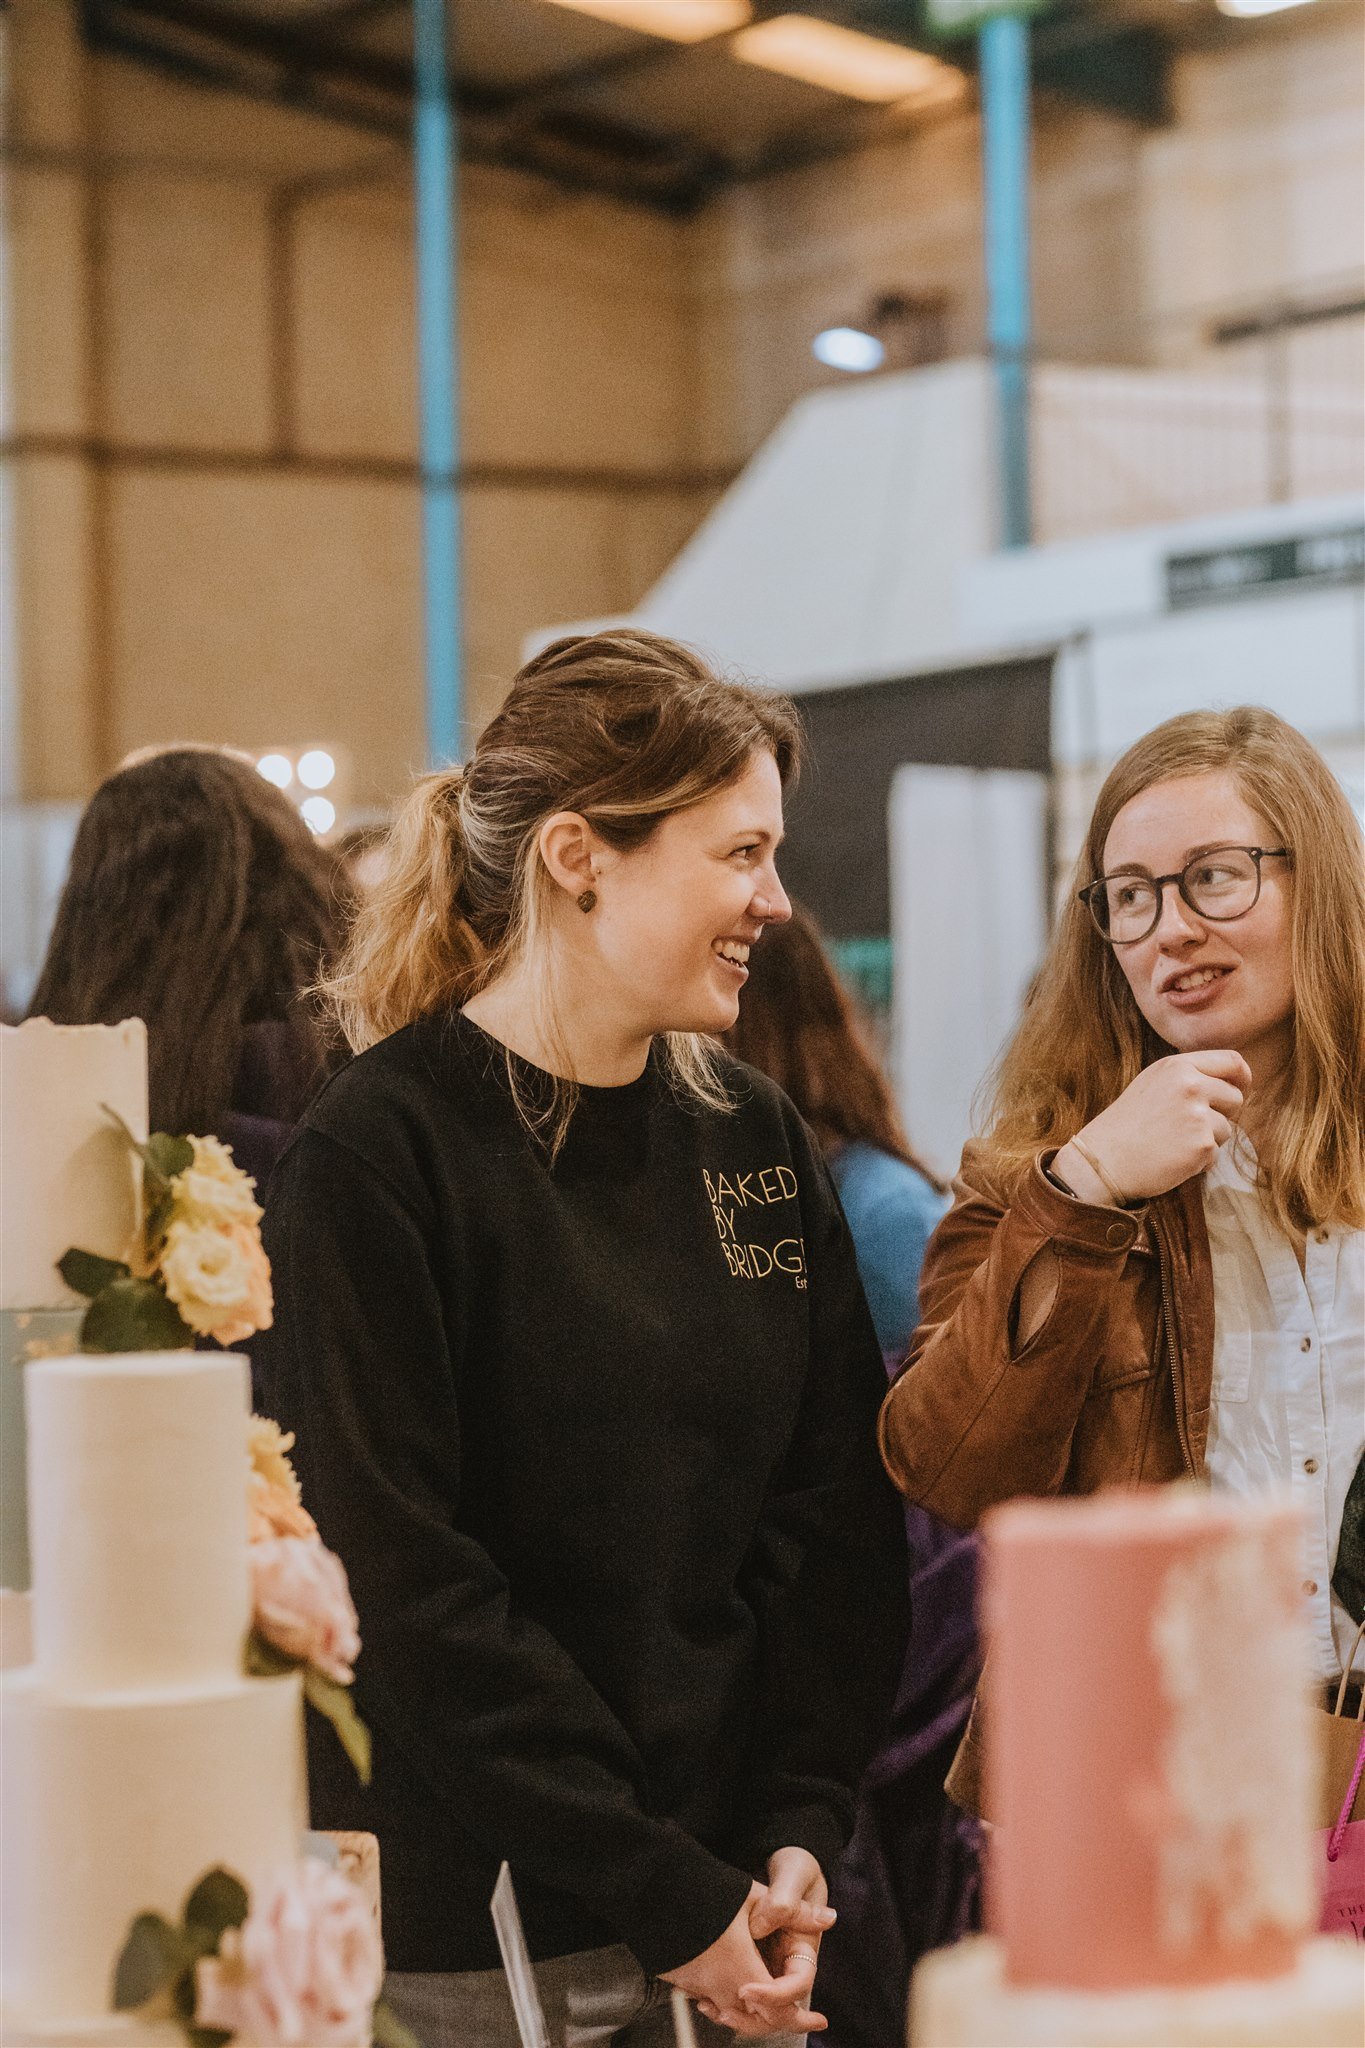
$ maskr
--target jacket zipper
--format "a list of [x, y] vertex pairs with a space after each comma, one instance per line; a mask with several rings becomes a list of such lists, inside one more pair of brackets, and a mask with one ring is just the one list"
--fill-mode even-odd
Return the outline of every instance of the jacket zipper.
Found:
[[1163, 1221], [1154, 1212], [1152, 1218], [1158, 1249], [1163, 1318], [1172, 1382], [1178, 1436], [1186, 1469], [1191, 1477], [1197, 1476], [1189, 1440], [1185, 1408], [1185, 1393], [1180, 1366], [1180, 1354], [1173, 1287], [1170, 1276], [1170, 1253]]

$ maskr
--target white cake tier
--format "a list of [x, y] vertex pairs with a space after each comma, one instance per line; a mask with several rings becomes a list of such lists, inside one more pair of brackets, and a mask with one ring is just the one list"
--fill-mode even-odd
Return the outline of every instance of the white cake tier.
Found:
[[38, 2039], [87, 2035], [109, 2022], [114, 1965], [134, 1917], [150, 1909], [178, 1922], [189, 1890], [211, 1866], [225, 1865], [251, 1886], [297, 1855], [306, 1815], [300, 1679], [293, 1675], [272, 1679], [241, 1678], [214, 1691], [111, 1700], [59, 1697], [44, 1688], [32, 1667], [0, 1677], [4, 1738], [0, 1761], [0, 1801], [5, 1821], [0, 1863], [0, 1994], [7, 2045], [28, 2030]]
[[1184, 1988], [1166, 1987], [1107, 1993], [1013, 1986], [1005, 1981], [1002, 1946], [981, 1935], [926, 1957], [915, 1971], [910, 2007], [909, 2048], [1365, 2048], [1365, 1952], [1355, 1943], [1333, 1938], [1306, 1943], [1298, 1969], [1283, 1978]]
[[117, 1110], [140, 1140], [148, 1136], [146, 1027], [140, 1018], [109, 1026], [61, 1026], [34, 1018], [17, 1027], [0, 1025], [0, 1155], [3, 1159], [3, 1185], [0, 1189], [0, 1308], [66, 1307], [79, 1301], [56, 1271], [56, 1263], [72, 1246], [113, 1258], [125, 1258], [139, 1219], [141, 1167], [101, 1105]]
[[95, 2023], [60, 2023], [52, 2027], [33, 2024], [12, 2016], [9, 2009], [0, 1999], [0, 2039], [6, 2048], [185, 2048], [186, 2035], [177, 2022], [148, 2020], [137, 2014], [112, 2016]]
[[228, 1683], [239, 1675], [250, 1614], [247, 1519], [249, 1377], [245, 1358], [233, 1353], [151, 1352], [43, 1359], [26, 1366], [34, 1662], [44, 1685], [60, 1693], [109, 1694]]

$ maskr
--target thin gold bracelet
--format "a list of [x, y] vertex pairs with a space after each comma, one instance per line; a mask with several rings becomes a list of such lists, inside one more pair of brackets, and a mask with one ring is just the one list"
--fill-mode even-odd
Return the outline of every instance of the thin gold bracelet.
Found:
[[1094, 1172], [1101, 1181], [1115, 1204], [1120, 1207], [1126, 1207], [1128, 1198], [1119, 1188], [1094, 1153], [1078, 1135], [1073, 1135], [1069, 1142], [1083, 1160]]

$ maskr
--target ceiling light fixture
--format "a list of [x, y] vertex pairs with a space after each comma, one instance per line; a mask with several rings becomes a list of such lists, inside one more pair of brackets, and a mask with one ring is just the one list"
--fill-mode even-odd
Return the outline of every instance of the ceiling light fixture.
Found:
[[886, 356], [885, 345], [875, 336], [863, 330], [849, 326], [838, 326], [823, 330], [811, 342], [812, 353], [817, 360], [829, 367], [853, 374], [864, 374], [880, 368]]
[[566, 7], [617, 26], [638, 30], [681, 43], [699, 42], [744, 27], [752, 18], [751, 0], [548, 0], [548, 4]]
[[949, 300], [941, 290], [884, 290], [874, 295], [853, 320], [821, 330], [811, 341], [812, 354], [824, 365], [853, 374], [864, 374], [887, 366], [904, 370], [942, 360], [947, 352]]
[[927, 94], [942, 98], [945, 81], [952, 80], [958, 90], [961, 74], [932, 55], [809, 16], [789, 14], [758, 22], [733, 38], [728, 47], [737, 59], [829, 91], [870, 103], [913, 101]]
[[1226, 15], [1238, 18], [1254, 18], [1286, 10], [1291, 7], [1310, 4], [1310, 0], [1217, 0], [1218, 10]]

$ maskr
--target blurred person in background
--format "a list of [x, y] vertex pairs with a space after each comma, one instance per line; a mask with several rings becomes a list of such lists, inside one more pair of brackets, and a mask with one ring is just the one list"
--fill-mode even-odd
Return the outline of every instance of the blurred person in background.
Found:
[[[821, 2003], [829, 2018], [829, 2041], [841, 2048], [901, 2048], [909, 1975], [920, 1955], [968, 1930], [978, 1919], [978, 1831], [946, 1797], [944, 1777], [966, 1724], [979, 1668], [974, 1617], [975, 1543], [914, 1506], [906, 1514], [912, 1575], [912, 1629], [890, 1735], [863, 1778], [852, 1840], [831, 1881], [831, 1901], [840, 1916], [821, 1947]], [[906, 1136], [890, 1085], [871, 1048], [869, 1031], [839, 977], [810, 913], [793, 903], [791, 922], [769, 932], [754, 955], [728, 1048], [782, 1086], [816, 1135], [843, 1204], [888, 1372], [898, 1368], [918, 1319], [918, 1282], [926, 1244], [947, 1207], [940, 1184], [916, 1156]]]
[[828, 956], [813, 918], [795, 903], [789, 923], [772, 930], [752, 959], [737, 1022], [725, 1038], [730, 1052], [775, 1080], [814, 1132], [836, 1186], [853, 1237], [859, 1269], [883, 1353], [899, 1365], [918, 1320], [918, 1278], [927, 1239], [947, 1207], [940, 1184], [911, 1150], [888, 1082], [870, 1048], [869, 1035]]
[[672, 2043], [665, 1977], [695, 2000], [705, 2038], [798, 2036], [824, 2025], [811, 2006], [829, 1869], [848, 1836], [857, 1778], [887, 1719], [908, 1626], [903, 1514], [875, 1451], [884, 1373], [850, 1238], [823, 1161], [789, 1101], [714, 1043], [734, 1022], [752, 951], [789, 913], [774, 864], [801, 730], [785, 699], [720, 680], [686, 647], [626, 631], [557, 641], [524, 667], [467, 764], [424, 777], [393, 828], [387, 875], [363, 905], [331, 994], [358, 1056], [315, 1103], [278, 1170], [265, 1235], [276, 1278], [275, 1328], [252, 1342], [261, 1406], [298, 1434], [298, 1471], [323, 1534], [345, 1560], [364, 1639], [355, 1692], [374, 1734], [374, 1783], [362, 1789], [333, 1741], [313, 1749], [313, 1817], [321, 1826], [370, 1828], [381, 1842], [389, 2003], [430, 2048], [515, 2048], [517, 2030], [488, 1907], [501, 1862], [509, 1861], [552, 2038], [577, 2025], [627, 2044]]
[[262, 778], [248, 757], [224, 750], [189, 746], [141, 755], [102, 782], [82, 815], [46, 956], [28, 1012], [64, 1024], [114, 1023], [138, 1015], [148, 1026], [150, 1128], [222, 1138], [262, 1191], [299, 1116], [336, 1061], [311, 987], [342, 940], [343, 909], [334, 892], [331, 861], [285, 796]]
[[387, 849], [391, 825], [387, 822], [372, 821], [347, 828], [327, 843], [335, 868], [335, 886], [340, 899], [357, 906], [362, 897], [381, 883], [387, 871]]
[[[996, 1080], [991, 1120], [964, 1154], [953, 1207], [932, 1243], [921, 1282], [923, 1320], [882, 1414], [883, 1454], [904, 1492], [963, 1530], [1003, 1499], [1196, 1477], [1236, 1491], [1288, 1488], [1307, 1513], [1307, 1601], [1320, 1679], [1334, 1686], [1355, 1629], [1332, 1584], [1347, 1494], [1365, 1443], [1365, 881], [1360, 827], [1338, 782], [1307, 739], [1266, 709], [1246, 707], [1174, 717], [1137, 742], [1110, 772], [1096, 803], [1071, 898]], [[980, 1810], [979, 1730], [974, 1714], [949, 1789]]]

